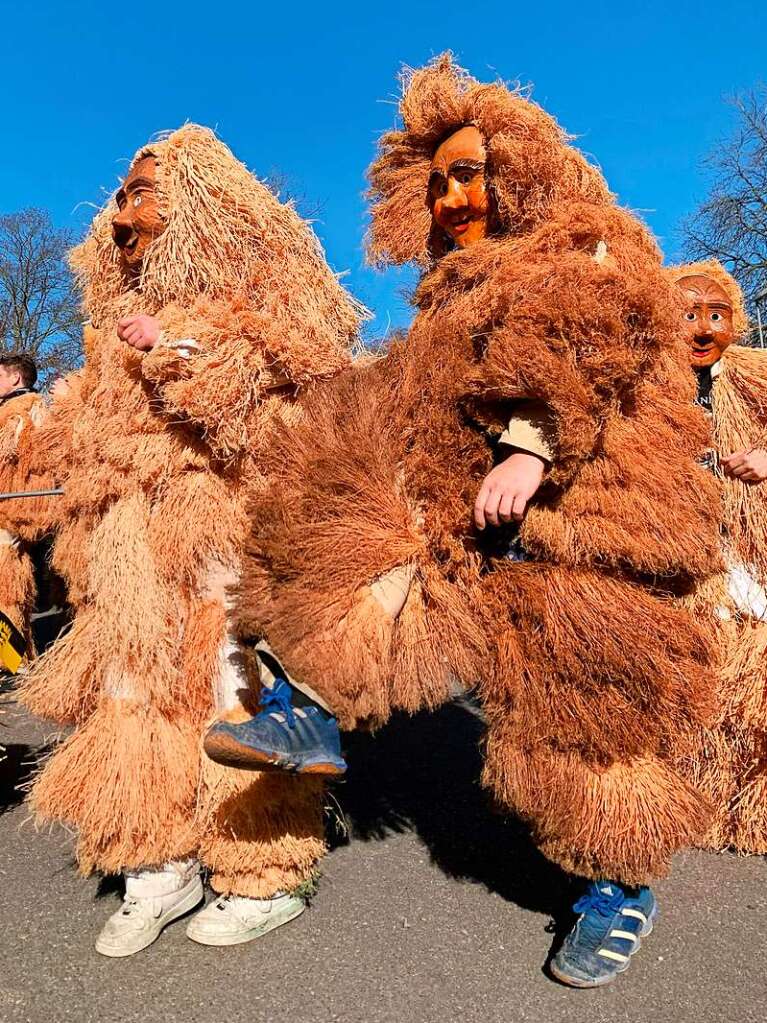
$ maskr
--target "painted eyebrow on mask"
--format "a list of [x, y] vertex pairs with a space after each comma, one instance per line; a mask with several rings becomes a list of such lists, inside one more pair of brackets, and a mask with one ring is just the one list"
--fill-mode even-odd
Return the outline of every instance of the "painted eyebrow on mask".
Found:
[[126, 193], [132, 192], [141, 188], [154, 188], [154, 184], [150, 179], [142, 177], [137, 177], [130, 182], [127, 187], [122, 190]]
[[448, 169], [448, 173], [451, 174], [461, 170], [466, 170], [477, 171], [484, 170], [486, 165], [484, 161], [480, 161], [462, 158], [451, 163]]

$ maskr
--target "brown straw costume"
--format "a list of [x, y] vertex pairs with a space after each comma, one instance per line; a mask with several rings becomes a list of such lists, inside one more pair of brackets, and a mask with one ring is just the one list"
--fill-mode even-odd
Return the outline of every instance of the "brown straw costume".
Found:
[[[370, 173], [372, 202], [371, 255], [380, 264], [414, 262], [423, 269], [412, 328], [378, 363], [350, 371], [315, 394], [302, 427], [270, 451], [278, 484], [255, 499], [239, 612], [242, 633], [264, 634], [293, 675], [311, 685], [337, 713], [343, 728], [380, 724], [396, 708], [413, 710], [446, 700], [455, 681], [476, 685], [489, 720], [485, 778], [502, 805], [526, 818], [546, 855], [576, 873], [635, 884], [665, 873], [672, 852], [695, 841], [708, 827], [710, 806], [668, 758], [717, 712], [712, 642], [682, 603], [692, 586], [720, 568], [717, 484], [695, 461], [707, 442], [706, 418], [693, 404], [694, 384], [677, 328], [678, 298], [662, 271], [659, 251], [644, 225], [616, 204], [601, 175], [575, 150], [554, 120], [517, 90], [475, 82], [446, 56], [405, 77], [400, 128], [385, 134]], [[551, 417], [554, 461], [520, 531], [528, 560], [520, 562], [493, 553], [472, 526], [472, 507], [481, 483], [493, 464], [492, 443], [526, 399], [544, 403]], [[486, 148], [493, 221], [489, 238], [452, 251], [426, 206], [430, 162], [438, 143], [465, 124], [478, 127]], [[392, 620], [372, 598], [370, 586], [399, 565], [414, 575], [402, 612]]]
[[[29, 644], [28, 650], [31, 654], [30, 618], [35, 602], [35, 583], [32, 562], [29, 551], [29, 542], [37, 538], [35, 529], [27, 529], [21, 500], [0, 500], [0, 609], [22, 633]], [[27, 480], [20, 466], [22, 439], [32, 425], [32, 418], [41, 400], [39, 394], [32, 391], [9, 398], [0, 404], [0, 492], [7, 493], [27, 489]]]
[[[295, 399], [318, 379], [331, 377], [348, 364], [361, 312], [338, 283], [308, 225], [250, 173], [209, 130], [189, 125], [140, 150], [134, 161], [153, 155], [164, 230], [149, 246], [137, 279], [126, 274], [112, 239], [111, 222], [117, 208], [114, 197], [96, 217], [87, 240], [72, 253], [91, 325], [84, 371], [44, 422], [46, 464], [66, 465], [64, 509], [58, 523], [53, 563], [65, 577], [76, 613], [72, 629], [36, 664], [21, 693], [33, 712], [75, 728], [43, 768], [30, 796], [37, 817], [62, 822], [78, 830], [78, 863], [83, 871], [137, 869], [195, 855], [211, 869], [214, 889], [254, 898], [294, 889], [309, 877], [324, 849], [321, 788], [316, 780], [226, 771], [201, 758], [200, 733], [215, 710], [236, 705], [236, 651], [227, 638], [226, 587], [236, 577], [245, 528], [244, 487], [262, 481], [261, 452], [268, 423], [281, 431], [301, 414]], [[116, 322], [130, 312], [157, 316], [164, 331], [153, 351], [141, 355], [116, 337]], [[56, 436], [67, 451], [57, 459], [50, 454]]]
[[[699, 761], [701, 786], [716, 803], [716, 814], [705, 844], [719, 850], [730, 846], [743, 853], [767, 854], [767, 616], [758, 587], [767, 588], [767, 483], [751, 484], [725, 474], [717, 457], [711, 467], [723, 490], [724, 524], [722, 543], [730, 573], [720, 575], [697, 594], [698, 613], [706, 613], [720, 652], [723, 713], [719, 726], [705, 732]], [[712, 392], [712, 446], [719, 457], [750, 448], [767, 448], [767, 353], [734, 342], [722, 354]], [[733, 327], [737, 338], [744, 339], [749, 325], [740, 286], [717, 260], [707, 261], [670, 268], [669, 275], [675, 282], [690, 276], [708, 277], [724, 290], [733, 308]], [[752, 587], [744, 587], [742, 580], [733, 593], [733, 572], [745, 569]], [[751, 598], [744, 603], [743, 593], [750, 590]]]

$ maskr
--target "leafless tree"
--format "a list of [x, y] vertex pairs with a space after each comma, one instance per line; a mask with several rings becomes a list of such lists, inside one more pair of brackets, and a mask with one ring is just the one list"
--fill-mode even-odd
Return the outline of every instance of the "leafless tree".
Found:
[[743, 287], [750, 309], [755, 310], [755, 298], [767, 289], [767, 86], [762, 85], [730, 101], [736, 113], [736, 124], [732, 134], [717, 145], [705, 161], [711, 175], [711, 185], [707, 198], [683, 226], [686, 254], [693, 259], [713, 257], [725, 263]]
[[25, 351], [36, 360], [42, 384], [78, 365], [82, 356], [82, 314], [72, 275], [66, 261], [66, 252], [75, 240], [71, 233], [55, 227], [46, 211], [38, 209], [28, 209], [13, 213], [0, 214], [0, 351]]

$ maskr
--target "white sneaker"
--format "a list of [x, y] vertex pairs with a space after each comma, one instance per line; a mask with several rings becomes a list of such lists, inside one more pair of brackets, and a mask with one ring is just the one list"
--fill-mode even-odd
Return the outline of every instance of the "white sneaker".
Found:
[[201, 944], [219, 946], [230, 945], [247, 942], [265, 934], [300, 915], [305, 909], [305, 901], [292, 895], [281, 894], [269, 899], [262, 900], [231, 895], [218, 897], [189, 920], [186, 931], [188, 937]]
[[182, 863], [168, 863], [161, 869], [125, 873], [126, 889], [122, 907], [108, 919], [96, 942], [96, 952], [109, 957], [123, 957], [132, 955], [153, 943], [166, 925], [194, 909], [205, 898], [197, 861]]

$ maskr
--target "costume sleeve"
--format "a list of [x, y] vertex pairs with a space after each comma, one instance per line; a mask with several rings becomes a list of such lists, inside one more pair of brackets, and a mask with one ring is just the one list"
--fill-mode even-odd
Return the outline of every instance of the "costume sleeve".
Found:
[[[57, 390], [47, 401], [39, 397], [25, 419], [19, 432], [15, 458], [14, 489], [19, 491], [52, 489], [65, 484], [70, 461], [74, 425], [82, 406], [82, 371], [76, 371], [63, 378]], [[55, 529], [64, 509], [63, 498], [58, 496], [27, 498], [7, 502], [9, 512], [13, 517], [19, 533], [26, 539], [32, 540]]]
[[555, 439], [555, 432], [552, 413], [543, 402], [532, 400], [516, 403], [508, 425], [499, 438], [499, 443], [521, 452], [532, 454], [551, 464], [554, 457], [553, 447]]
[[[312, 373], [310, 360], [292, 362], [285, 355], [293, 346], [291, 326], [278, 315], [255, 312], [244, 303], [201, 300], [190, 310], [168, 307], [159, 314], [162, 331], [160, 341], [142, 360], [142, 374], [154, 387], [164, 410], [170, 419], [185, 421], [196, 425], [216, 456], [228, 459], [248, 449], [249, 443], [248, 427], [254, 411], [266, 396], [278, 389], [293, 393], [315, 376], [333, 374], [349, 360], [339, 345], [335, 361], [328, 360], [320, 373]], [[311, 348], [310, 342], [304, 340], [303, 349]]]
[[[606, 424], [635, 400], [645, 371], [657, 360], [661, 343], [657, 336], [657, 293], [664, 285], [659, 272], [640, 279], [612, 263], [598, 263], [588, 252], [569, 250], [541, 260], [523, 271], [507, 301], [505, 313], [489, 336], [480, 386], [487, 396], [516, 403], [523, 399], [529, 412], [542, 414], [536, 429], [542, 426], [552, 465], [546, 480], [556, 487], [567, 485], [583, 463], [599, 454]], [[525, 429], [516, 424], [517, 434]]]

